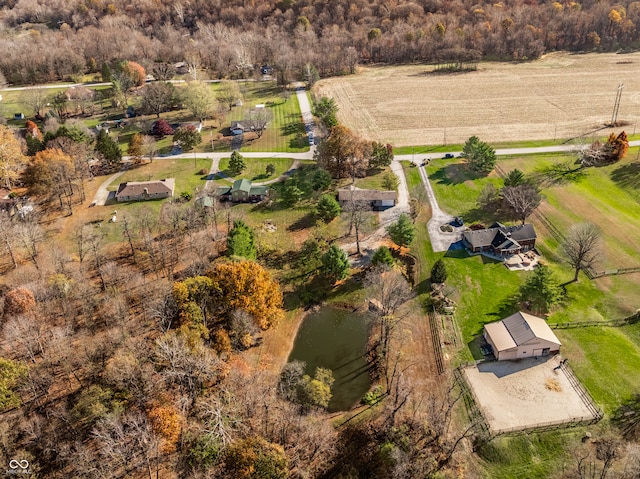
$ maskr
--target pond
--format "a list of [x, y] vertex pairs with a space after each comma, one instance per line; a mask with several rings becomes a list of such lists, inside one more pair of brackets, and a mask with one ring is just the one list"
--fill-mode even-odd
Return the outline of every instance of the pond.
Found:
[[370, 321], [369, 315], [365, 313], [357, 313], [332, 307], [322, 307], [319, 311], [308, 314], [299, 329], [289, 361], [298, 360], [306, 362], [306, 374], [313, 376], [317, 367], [324, 367], [332, 370], [335, 381], [332, 387], [333, 396], [328, 408], [330, 412], [347, 410], [356, 405], [371, 385], [368, 370], [368, 366], [365, 357]]

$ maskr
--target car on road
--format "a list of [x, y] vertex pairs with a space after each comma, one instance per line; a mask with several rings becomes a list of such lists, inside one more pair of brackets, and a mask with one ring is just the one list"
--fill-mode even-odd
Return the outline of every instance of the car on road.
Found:
[[450, 159], [454, 158], [454, 155], [451, 153], [447, 153], [444, 155], [444, 159]]
[[309, 133], [308, 137], [309, 141], [309, 145], [312, 146], [314, 145], [314, 137], [313, 133]]

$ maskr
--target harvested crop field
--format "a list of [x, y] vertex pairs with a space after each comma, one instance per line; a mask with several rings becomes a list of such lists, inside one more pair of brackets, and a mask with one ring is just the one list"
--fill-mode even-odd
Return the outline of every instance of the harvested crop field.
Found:
[[554, 53], [532, 63], [479, 63], [477, 71], [452, 74], [434, 73], [432, 65], [416, 65], [393, 67], [363, 67], [357, 75], [327, 79], [316, 84], [316, 93], [334, 98], [339, 106], [338, 116], [340, 121], [369, 139], [391, 143], [397, 146], [451, 144], [462, 143], [474, 134], [489, 142], [572, 138], [580, 136], [606, 136], [610, 130], [602, 128], [611, 121], [618, 85], [624, 83], [617, 121], [626, 123], [628, 133], [635, 133], [636, 123], [640, 118], [640, 53], [622, 54], [584, 54]]

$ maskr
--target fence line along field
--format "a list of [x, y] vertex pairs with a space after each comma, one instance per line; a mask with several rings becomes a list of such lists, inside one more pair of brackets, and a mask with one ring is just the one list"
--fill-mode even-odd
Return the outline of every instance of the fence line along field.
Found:
[[606, 136], [611, 130], [602, 128], [611, 121], [619, 83], [624, 84], [617, 119], [618, 123], [624, 122], [627, 134], [634, 134], [640, 115], [640, 53], [618, 54], [585, 54], [553, 53], [531, 63], [479, 63], [477, 71], [454, 74], [434, 73], [433, 65], [417, 65], [390, 67], [364, 67], [357, 75], [326, 79], [316, 84], [316, 94], [334, 98], [339, 106], [338, 119], [368, 139], [391, 143], [395, 146], [430, 145], [463, 143], [473, 134], [488, 142], [574, 138], [580, 136]]

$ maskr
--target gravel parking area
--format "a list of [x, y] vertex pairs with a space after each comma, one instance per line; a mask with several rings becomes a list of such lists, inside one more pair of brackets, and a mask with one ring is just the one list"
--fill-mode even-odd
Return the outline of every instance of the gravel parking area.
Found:
[[494, 433], [504, 432], [511, 429], [524, 429], [533, 427], [542, 423], [560, 423], [583, 419], [590, 419], [594, 416], [570, 382], [564, 371], [560, 369], [553, 371], [562, 358], [558, 355], [550, 358], [526, 359], [515, 361], [499, 361], [484, 363], [464, 369], [465, 376], [488, 425]]

